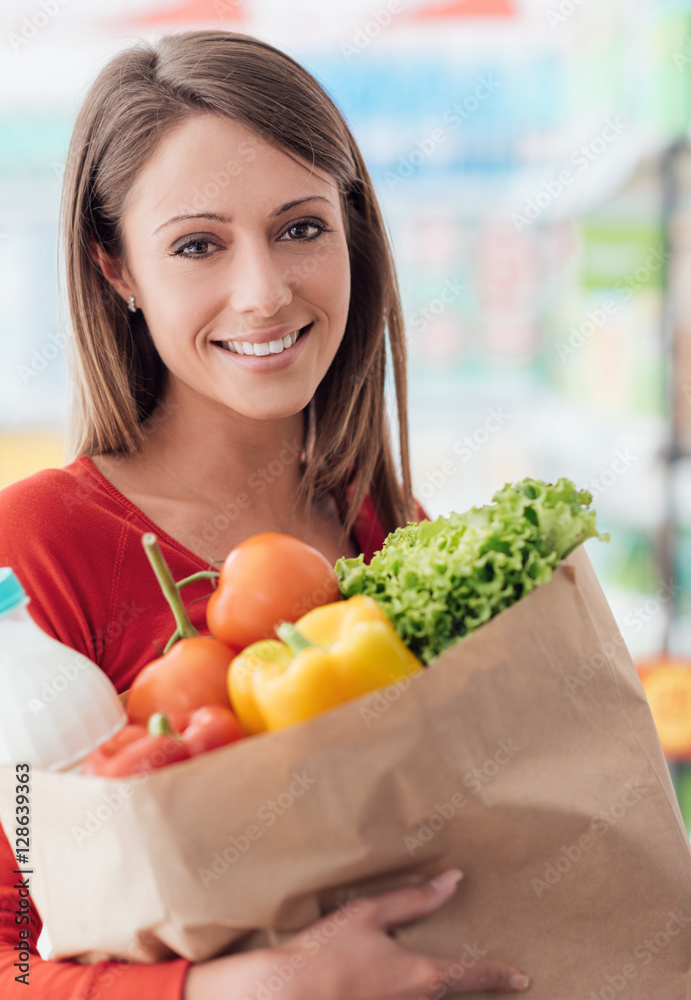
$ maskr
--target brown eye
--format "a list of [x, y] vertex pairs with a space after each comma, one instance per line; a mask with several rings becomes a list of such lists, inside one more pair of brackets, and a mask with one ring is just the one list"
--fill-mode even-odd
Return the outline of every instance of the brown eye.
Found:
[[321, 223], [314, 220], [304, 220], [292, 224], [286, 231], [286, 235], [289, 236], [288, 242], [305, 242], [316, 238], [326, 231], [327, 227]]
[[200, 253], [197, 252], [191, 253], [184, 252], [191, 247], [202, 247], [207, 248], [210, 246], [218, 246], [212, 240], [202, 237], [198, 237], [189, 240], [173, 251], [172, 255], [191, 258], [195, 257], [200, 258], [205, 258], [213, 255], [206, 252]]

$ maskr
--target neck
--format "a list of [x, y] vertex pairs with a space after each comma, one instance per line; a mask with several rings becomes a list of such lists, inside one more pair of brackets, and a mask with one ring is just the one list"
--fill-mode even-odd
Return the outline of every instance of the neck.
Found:
[[306, 429], [306, 415], [304, 411], [279, 420], [254, 420], [201, 399], [196, 406], [187, 405], [182, 394], [172, 389], [145, 425], [145, 439], [137, 459], [140, 469], [147, 469], [157, 492], [164, 491], [171, 500], [207, 502], [214, 505], [234, 503], [247, 519], [279, 527], [307, 514], [296, 507]]

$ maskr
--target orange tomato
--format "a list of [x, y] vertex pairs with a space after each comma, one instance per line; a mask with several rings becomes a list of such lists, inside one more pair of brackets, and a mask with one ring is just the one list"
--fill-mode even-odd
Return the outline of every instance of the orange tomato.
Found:
[[274, 626], [283, 620], [294, 622], [312, 608], [340, 600], [341, 596], [335, 571], [323, 553], [292, 536], [269, 532], [254, 535], [235, 547], [225, 560], [216, 589], [208, 601], [206, 615], [207, 623], [213, 635], [239, 650], [262, 639], [275, 637]]
[[145, 725], [151, 715], [157, 712], [169, 713], [190, 712], [203, 706], [215, 704], [230, 708], [230, 701], [227, 686], [227, 673], [229, 665], [236, 654], [229, 646], [215, 638], [208, 636], [194, 636], [178, 640], [167, 653], [148, 664], [134, 679], [127, 698], [126, 709], [131, 722]]

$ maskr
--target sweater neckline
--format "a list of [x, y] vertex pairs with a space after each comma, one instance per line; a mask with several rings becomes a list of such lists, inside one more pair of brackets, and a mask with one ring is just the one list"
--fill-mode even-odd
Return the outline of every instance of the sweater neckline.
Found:
[[123, 494], [107, 479], [88, 455], [82, 455], [77, 460], [90, 475], [116, 500], [124, 507], [143, 521], [157, 536], [175, 548], [196, 564], [205, 570], [218, 571], [219, 568], [205, 561], [164, 530], [149, 517], [132, 501]]
[[[93, 477], [101, 486], [108, 493], [124, 507], [143, 521], [159, 537], [175, 548], [196, 564], [206, 570], [218, 572], [220, 568], [205, 561], [165, 531], [153, 521], [132, 501], [123, 494], [107, 479], [88, 455], [82, 455], [75, 461], [81, 464], [85, 471]], [[355, 525], [350, 534], [358, 550], [362, 553], [363, 547], [357, 532], [357, 528]]]

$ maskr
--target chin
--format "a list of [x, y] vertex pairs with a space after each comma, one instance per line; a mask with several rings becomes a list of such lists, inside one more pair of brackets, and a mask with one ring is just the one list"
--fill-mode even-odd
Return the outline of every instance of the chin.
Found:
[[233, 402], [232, 409], [248, 419], [267, 421], [278, 421], [292, 417], [304, 410], [313, 396], [301, 394], [299, 398], [285, 399], [268, 399], [262, 404], [255, 400], [244, 405], [237, 400]]

